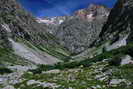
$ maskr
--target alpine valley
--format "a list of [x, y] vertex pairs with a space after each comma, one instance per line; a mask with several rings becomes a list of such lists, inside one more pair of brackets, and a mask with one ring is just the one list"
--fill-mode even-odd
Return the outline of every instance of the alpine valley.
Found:
[[133, 89], [133, 12], [133, 0], [118, 0], [113, 8], [109, 8], [105, 6], [93, 4], [88, 5], [88, 8], [81, 9], [75, 12], [70, 16], [47, 17], [41, 18], [35, 17], [24, 9], [22, 7], [17, 0], [0, 0], [0, 89]]

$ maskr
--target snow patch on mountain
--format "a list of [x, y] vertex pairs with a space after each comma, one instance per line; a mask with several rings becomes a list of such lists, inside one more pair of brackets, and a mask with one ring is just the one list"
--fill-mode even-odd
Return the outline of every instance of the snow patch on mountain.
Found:
[[65, 19], [65, 15], [64, 17], [59, 17], [47, 18], [37, 18], [36, 22], [37, 21], [39, 23], [43, 23], [47, 25], [59, 25], [63, 23]]

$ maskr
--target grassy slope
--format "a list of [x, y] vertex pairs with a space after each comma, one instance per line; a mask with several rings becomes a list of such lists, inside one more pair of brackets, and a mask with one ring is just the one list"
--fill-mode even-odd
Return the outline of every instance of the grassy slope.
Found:
[[39, 50], [40, 51], [45, 52], [59, 59], [65, 61], [67, 61], [72, 58], [68, 57], [70, 56], [70, 52], [68, 51], [64, 48], [59, 45], [34, 45], [30, 42], [26, 40], [20, 38], [16, 40], [18, 40], [18, 41], [23, 43], [27, 45], [29, 47], [35, 50]]
[[[80, 66], [88, 67], [92, 65], [92, 64], [103, 60], [104, 59], [109, 59], [107, 58], [115, 59], [121, 57], [121, 56], [129, 54], [129, 55], [132, 54], [133, 50], [132, 51], [133, 47], [133, 44], [129, 44], [126, 46], [124, 46], [117, 49], [115, 49], [111, 51], [102, 53], [103, 54], [98, 55], [93, 58], [86, 59], [81, 61], [75, 61], [71, 62], [59, 63], [52, 66], [46, 65], [48, 66], [44, 65], [41, 66], [37, 69], [41, 71], [40, 72], [44, 70], [59, 69], [64, 70], [62, 69], [72, 68], [76, 68]], [[39, 72], [38, 70], [37, 72]]]
[[[128, 44], [127, 46], [123, 46], [123, 47], [113, 50], [109, 52], [104, 52], [104, 53], [94, 57], [94, 58], [81, 61], [73, 62], [69, 62], [57, 64], [53, 66], [51, 66], [41, 65], [37, 70], [36, 72], [34, 69], [35, 74], [28, 73], [28, 72], [24, 74], [23, 78], [25, 78], [25, 80], [20, 83], [15, 85], [16, 88], [25, 89], [46, 89], [41, 86], [33, 85], [27, 85], [27, 81], [30, 80], [36, 80], [44, 82], [53, 83], [54, 83], [61, 86], [59, 87], [54, 89], [68, 89], [71, 87], [74, 89], [84, 89], [91, 88], [91, 87], [99, 85], [101, 87], [97, 89], [132, 89], [133, 87], [132, 85], [128, 86], [124, 83], [122, 83], [114, 87], [109, 86], [108, 81], [110, 81], [110, 79], [125, 79], [128, 81], [133, 82], [133, 75], [132, 77], [133, 71], [133, 65], [117, 66], [110, 65], [108, 62], [102, 62], [103, 59], [109, 58], [113, 59], [118, 58], [124, 55], [128, 54], [132, 54], [133, 44]], [[18, 58], [17, 56], [13, 54], [10, 50], [0, 49], [1, 54], [0, 55], [0, 61], [3, 57], [4, 58], [6, 59], [1, 61], [8, 61], [12, 63], [15, 63]], [[113, 70], [109, 76], [107, 74], [107, 78], [106, 79], [102, 81], [95, 79], [97, 75], [102, 75], [109, 70]], [[43, 71], [50, 70], [52, 69], [61, 69], [61, 71], [60, 72], [56, 74], [50, 73], [42, 74], [41, 72]], [[28, 45], [35, 50], [38, 50], [38, 48], [34, 46], [30, 43], [26, 42], [27, 46]], [[17, 61], [17, 65], [19, 62], [21, 60]], [[48, 89], [52, 89], [50, 88], [45, 88]], [[101, 69], [102, 67], [102, 71]]]
[[28, 62], [24, 59], [18, 56], [13, 53], [13, 50], [8, 49], [4, 48], [0, 48], [0, 64], [5, 64], [18, 65], [26, 65], [30, 62]]

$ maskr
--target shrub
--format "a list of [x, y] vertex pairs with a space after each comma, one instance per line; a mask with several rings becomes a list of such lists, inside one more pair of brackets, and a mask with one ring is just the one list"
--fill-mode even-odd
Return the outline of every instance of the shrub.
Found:
[[30, 70], [28, 70], [34, 74], [39, 74], [43, 72], [41, 71], [46, 71], [54, 69], [54, 66], [50, 65], [38, 65], [38, 68], [36, 69]]
[[126, 46], [120, 47], [120, 48], [112, 50], [113, 51], [106, 52], [106, 51], [103, 53], [94, 57], [94, 58], [82, 60], [83, 61], [76, 61], [70, 62], [60, 63], [50, 66], [52, 65], [43, 65], [39, 66], [39, 68], [35, 70], [31, 70], [35, 72], [33, 73], [41, 73], [39, 72], [44, 71], [56, 69], [61, 69], [61, 70], [65, 69], [69, 68], [68, 69], [80, 67], [82, 64], [84, 68], [85, 67], [88, 67], [92, 65], [94, 63], [99, 62], [97, 61], [102, 61], [104, 59], [111, 58], [111, 60], [109, 62], [110, 65], [113, 66], [119, 66], [121, 61], [121, 57], [124, 55], [131, 53], [132, 53], [132, 50], [130, 49], [133, 49], [133, 44], [129, 44]]
[[9, 69], [5, 67], [0, 67], [0, 74], [12, 73], [12, 70]]
[[119, 66], [121, 62], [121, 60], [122, 54], [120, 54], [115, 56], [109, 61], [109, 65], [114, 66]]

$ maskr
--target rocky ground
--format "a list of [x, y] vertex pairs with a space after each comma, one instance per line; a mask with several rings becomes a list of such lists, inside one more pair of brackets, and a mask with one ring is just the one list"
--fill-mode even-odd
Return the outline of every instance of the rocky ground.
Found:
[[[109, 60], [106, 59], [101, 62], [98, 62], [93, 64], [89, 67], [79, 66], [78, 68], [70, 69], [58, 70], [60, 69], [45, 71], [39, 74], [34, 74], [31, 72], [25, 71], [27, 72], [17, 71], [13, 73], [5, 75], [1, 75], [0, 78], [1, 82], [0, 80], [1, 88], [4, 89], [132, 89], [133, 87], [133, 76], [131, 75], [133, 72], [132, 70], [133, 66], [133, 61], [131, 61], [127, 63], [123, 64], [122, 62], [120, 66], [116, 66], [110, 65]], [[127, 60], [125, 57], [123, 60]]]

